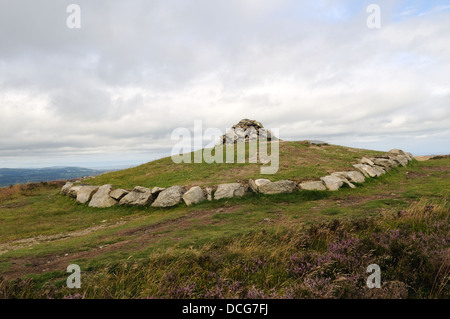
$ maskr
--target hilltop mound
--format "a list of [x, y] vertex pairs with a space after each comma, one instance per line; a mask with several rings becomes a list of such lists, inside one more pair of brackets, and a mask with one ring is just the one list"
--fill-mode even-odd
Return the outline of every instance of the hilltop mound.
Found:
[[[177, 164], [173, 162], [171, 157], [162, 158], [130, 169], [107, 173], [85, 181], [87, 183], [94, 185], [112, 184], [116, 187], [131, 189], [138, 185], [151, 188], [156, 186], [163, 187], [169, 187], [175, 185], [196, 186], [205, 186], [216, 185], [220, 183], [239, 182], [246, 182], [250, 179], [269, 178], [274, 181], [287, 179], [299, 182], [316, 179], [336, 171], [355, 170], [351, 165], [364, 156], [382, 155], [382, 152], [334, 145], [313, 145], [306, 141], [282, 141], [279, 145], [279, 168], [277, 173], [272, 175], [261, 174], [260, 169], [263, 163], [249, 163], [247, 150], [245, 163], [181, 163]], [[194, 159], [194, 151], [189, 155]]]

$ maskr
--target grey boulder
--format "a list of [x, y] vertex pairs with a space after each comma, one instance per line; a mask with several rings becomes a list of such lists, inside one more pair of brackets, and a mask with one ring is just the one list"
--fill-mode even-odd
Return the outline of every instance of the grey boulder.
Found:
[[373, 164], [380, 166], [384, 168], [384, 170], [389, 170], [394, 167], [397, 167], [398, 165], [393, 159], [389, 158], [384, 158], [379, 157], [381, 158], [374, 158], [371, 160], [375, 163]]
[[151, 190], [151, 192], [153, 196], [154, 197], [156, 198], [160, 192], [164, 191], [167, 188], [153, 187]]
[[66, 182], [66, 184], [62, 187], [61, 192], [62, 195], [67, 195], [70, 189], [71, 188], [73, 187], [73, 183], [71, 182]]
[[345, 184], [346, 184], [351, 188], [356, 188], [356, 186], [352, 184], [349, 180], [342, 176], [332, 175], [330, 175], [326, 176], [321, 178], [321, 179], [329, 191], [336, 191]]
[[377, 174], [377, 178], [378, 177], [382, 175], [385, 174], [388, 169], [385, 168], [381, 166], [375, 165], [371, 168], [375, 171], [375, 173]]
[[265, 183], [259, 186], [258, 185], [258, 190], [260, 193], [267, 194], [291, 193], [297, 188], [297, 184], [293, 181], [285, 180], [280, 180], [280, 181]]
[[353, 164], [354, 169], [355, 168], [365, 176], [368, 177], [374, 177], [379, 176], [375, 170], [374, 171], [373, 167], [365, 164]]
[[152, 192], [151, 194], [151, 189], [139, 186], [136, 186], [133, 190], [126, 195], [120, 200], [119, 205], [141, 206], [146, 206], [152, 203], [153, 199]]
[[114, 199], [119, 201], [130, 192], [126, 191], [128, 190], [121, 189], [118, 189], [111, 191], [110, 196], [111, 197]]
[[403, 150], [397, 149], [392, 149], [386, 153], [389, 155], [395, 156], [398, 155], [406, 155], [406, 154]]
[[258, 193], [259, 191], [259, 187], [260, 187], [266, 184], [271, 183], [271, 181], [267, 179], [260, 179], [252, 180], [254, 179], [249, 179], [249, 187], [253, 192]]
[[203, 191], [201, 187], [197, 186], [193, 186], [185, 193], [184, 193], [182, 197], [187, 206], [189, 206], [193, 204], [196, 204], [205, 200], [206, 200], [205, 192]]
[[408, 156], [404, 155], [397, 155], [392, 157], [394, 161], [395, 161], [404, 167], [408, 165], [409, 160]]
[[68, 191], [67, 193], [69, 197], [76, 199], [77, 197], [78, 191], [80, 190], [81, 186], [72, 186]]
[[111, 197], [110, 196], [112, 189], [113, 188], [111, 184], [107, 184], [102, 186], [101, 186], [94, 195], [91, 200], [89, 204], [90, 207], [105, 208], [113, 206], [117, 204], [117, 201]]
[[346, 179], [351, 182], [358, 183], [363, 183], [365, 180], [365, 178], [363, 174], [359, 172], [355, 171], [345, 171], [341, 172], [337, 172], [330, 174], [333, 176], [341, 177]]
[[373, 166], [375, 165], [373, 161], [370, 159], [366, 157], [363, 157], [360, 161], [361, 164], [365, 164], [368, 165]]
[[99, 188], [98, 186], [81, 186], [77, 194], [77, 196], [76, 201], [81, 204], [84, 204], [88, 202], [92, 199], [93, 196]]
[[170, 207], [178, 204], [182, 202], [182, 197], [185, 192], [186, 192], [183, 186], [172, 186], [160, 192], [158, 196], [151, 206], [156, 207]]
[[240, 197], [244, 196], [247, 192], [247, 187], [242, 185], [239, 183], [228, 183], [226, 184], [220, 184], [214, 194], [214, 199], [219, 200], [217, 199], [227, 198]]
[[309, 182], [304, 182], [299, 184], [299, 189], [304, 190], [316, 190], [323, 191], [327, 189], [325, 185], [324, 185], [322, 181], [307, 181]]
[[329, 176], [321, 177], [321, 179], [322, 181], [328, 190], [332, 191], [336, 191], [341, 187], [342, 187], [344, 183], [343, 179], [336, 176], [328, 175]]

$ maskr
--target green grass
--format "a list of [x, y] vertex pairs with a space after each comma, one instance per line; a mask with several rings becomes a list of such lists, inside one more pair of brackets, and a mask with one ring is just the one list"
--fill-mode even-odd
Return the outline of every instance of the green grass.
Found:
[[[246, 163], [184, 163], [176, 164], [168, 157], [154, 161], [132, 168], [116, 172], [107, 173], [91, 179], [85, 182], [95, 185], [112, 184], [117, 187], [131, 189], [135, 186], [154, 187], [154, 186], [165, 187], [176, 185], [215, 185], [222, 183], [241, 181], [246, 181], [250, 178], [268, 178], [274, 180], [288, 179], [298, 181], [317, 179], [334, 171], [354, 169], [350, 166], [363, 156], [380, 154], [381, 152], [332, 145], [316, 146], [311, 146], [306, 142], [281, 142], [279, 146], [280, 153], [280, 166], [278, 172], [273, 175], [264, 175], [260, 173], [261, 163], [248, 163], [248, 146], [246, 150]], [[191, 158], [195, 157], [192, 152]]]
[[343, 211], [341, 209], [335, 208], [330, 208], [332, 207], [328, 208], [327, 208], [321, 211], [320, 213], [327, 216], [333, 216], [343, 214]]
[[[24, 297], [43, 296], [44, 291], [55, 297], [74, 293], [64, 288], [67, 264], [74, 263], [80, 264], [84, 275], [82, 292], [91, 297], [182, 297], [176, 290], [195, 283], [195, 289], [183, 297], [200, 297], [207, 292], [211, 294], [217, 285], [227, 297], [239, 297], [262, 293], [266, 296], [272, 292], [282, 295], [299, 280], [289, 270], [290, 256], [309, 247], [320, 253], [325, 252], [332, 237], [321, 238], [320, 223], [331, 223], [323, 229], [333, 229], [334, 219], [349, 224], [349, 231], [358, 231], [357, 236], [365, 237], [365, 232], [407, 228], [415, 232], [434, 233], [433, 223], [426, 220], [410, 218], [396, 219], [397, 213], [407, 211], [422, 201], [441, 205], [448, 215], [450, 159], [421, 162], [414, 161], [406, 168], [397, 168], [378, 178], [372, 179], [354, 189], [343, 188], [336, 192], [298, 191], [291, 194], [267, 195], [251, 194], [242, 198], [226, 199], [186, 207], [182, 205], [167, 209], [151, 208], [115, 207], [104, 209], [89, 208], [59, 194], [59, 186], [45, 186], [0, 197], [0, 244], [35, 236], [48, 236], [82, 231], [93, 227], [106, 226], [79, 236], [51, 240], [12, 250], [0, 256], [0, 274], [9, 277], [22, 266], [24, 270], [20, 273], [32, 280], [20, 289]], [[327, 163], [324, 171], [346, 169], [347, 161], [353, 160], [370, 151], [355, 150], [334, 146], [310, 147], [300, 142], [288, 142], [288, 152], [301, 151], [301, 161], [313, 161]], [[152, 162], [143, 167], [107, 174], [90, 181], [95, 184], [111, 183], [123, 187], [127, 185], [169, 186], [155, 181], [164, 179], [155, 170], [158, 164]], [[207, 173], [202, 166], [193, 164], [189, 183], [209, 184], [213, 182], [217, 173], [214, 168]], [[243, 165], [223, 164], [222, 181], [228, 181], [252, 172]], [[285, 166], [273, 179], [284, 179], [290, 174], [299, 174], [302, 166], [298, 162], [296, 166]], [[67, 254], [65, 261], [44, 272], [34, 265], [63, 258]], [[311, 229], [317, 229], [317, 238], [309, 242], [298, 241]], [[241, 282], [245, 289], [234, 293], [222, 280], [232, 283]], [[363, 222], [367, 217], [384, 220], [375, 227]], [[144, 171], [150, 172], [147, 184], [137, 183]], [[0, 292], [10, 291], [6, 283], [0, 280]], [[318, 172], [307, 167], [304, 172], [313, 176]], [[114, 179], [120, 180], [123, 173], [124, 184], [115, 184]], [[303, 180], [304, 176], [296, 175], [297, 180]], [[435, 218], [446, 218], [444, 213]], [[230, 175], [223, 174], [226, 167]], [[385, 219], [386, 213], [393, 217]], [[318, 170], [325, 168], [321, 163]], [[258, 258], [263, 264], [255, 263]]]

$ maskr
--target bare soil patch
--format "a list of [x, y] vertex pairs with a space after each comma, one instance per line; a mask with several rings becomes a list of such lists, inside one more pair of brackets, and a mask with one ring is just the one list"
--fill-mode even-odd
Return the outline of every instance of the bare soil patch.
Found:
[[9, 251], [15, 250], [23, 248], [28, 248], [33, 246], [39, 244], [47, 242], [83, 236], [99, 230], [119, 226], [125, 222], [121, 221], [111, 225], [99, 225], [76, 231], [46, 236], [42, 235], [37, 236], [3, 243], [0, 244], [0, 255], [1, 255]]
[[[201, 220], [202, 224], [209, 224], [213, 223], [211, 216], [217, 213], [231, 212], [238, 210], [240, 205], [211, 210], [201, 211], [194, 211], [184, 216], [159, 223], [125, 230], [114, 234], [114, 237], [126, 236], [128, 239], [111, 244], [96, 247], [89, 250], [66, 255], [54, 254], [42, 257], [27, 257], [11, 259], [10, 261], [12, 265], [11, 269], [3, 275], [7, 279], [19, 278], [25, 275], [33, 273], [40, 273], [59, 270], [65, 270], [68, 265], [73, 261], [79, 259], [89, 259], [109, 252], [121, 250], [124, 251], [135, 251], [147, 246], [154, 240], [164, 237], [169, 235], [170, 231], [191, 227], [192, 225], [191, 219]], [[50, 236], [39, 236], [9, 243], [3, 245], [4, 249], [30, 247], [37, 244], [48, 241], [65, 239], [73, 237], [83, 236], [97, 230], [107, 227], [102, 225], [75, 232], [67, 233]], [[121, 222], [108, 227], [114, 227], [125, 223]]]

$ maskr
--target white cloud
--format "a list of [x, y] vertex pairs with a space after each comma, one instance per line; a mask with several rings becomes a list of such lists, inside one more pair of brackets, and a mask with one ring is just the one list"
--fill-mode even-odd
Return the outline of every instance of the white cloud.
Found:
[[[372, 30], [365, 27], [366, 12], [353, 4], [323, 1], [313, 6], [295, 1], [231, 1], [227, 2], [195, 1], [133, 1], [131, 5], [116, 1], [79, 1], [82, 11], [82, 29], [73, 31], [65, 27], [65, 6], [59, 2], [46, 0], [38, 3], [29, 1], [2, 1], [0, 18], [0, 166], [26, 166], [30, 163], [54, 161], [57, 165], [72, 162], [143, 161], [168, 153], [173, 143], [169, 138], [173, 129], [181, 126], [192, 128], [194, 119], [202, 119], [205, 127], [213, 126], [225, 129], [243, 118], [257, 119], [268, 127], [280, 127], [281, 138], [294, 139], [319, 138], [346, 145], [380, 149], [384, 144], [407, 149], [415, 153], [448, 153], [450, 120], [450, 46], [448, 14], [417, 16], [407, 15], [400, 21], [391, 21], [384, 15], [382, 29]], [[382, 3], [382, 14], [389, 15], [388, 5]]]

